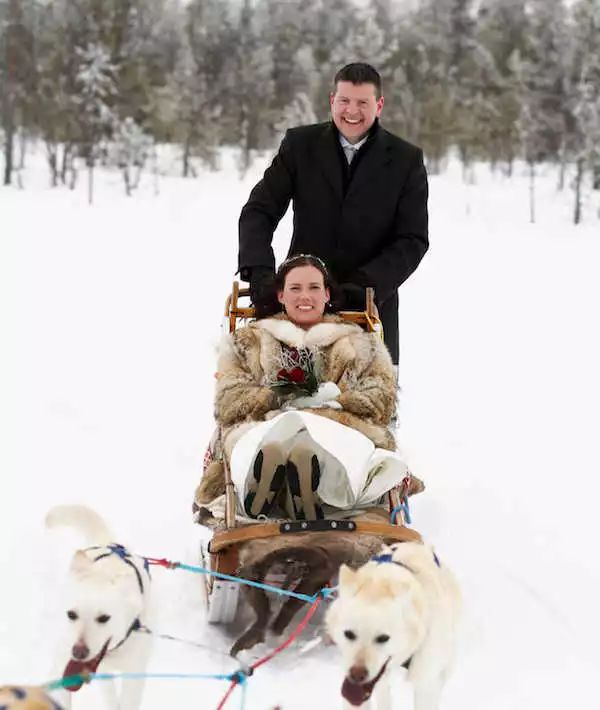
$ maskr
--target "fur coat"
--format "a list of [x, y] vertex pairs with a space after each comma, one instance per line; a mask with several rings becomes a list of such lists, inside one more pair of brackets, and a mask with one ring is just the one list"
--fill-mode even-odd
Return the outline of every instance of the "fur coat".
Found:
[[326, 315], [323, 321], [304, 331], [282, 315], [251, 322], [225, 340], [219, 352], [215, 406], [215, 417], [221, 428], [223, 449], [228, 458], [237, 440], [253, 423], [268, 419], [280, 413], [281, 400], [268, 384], [276, 381], [277, 373], [282, 366], [282, 343], [290, 347], [310, 349], [316, 353], [321, 382], [333, 381], [342, 391], [337, 400], [342, 409], [327, 408], [311, 409], [311, 413], [327, 417], [364, 434], [378, 447], [394, 451], [396, 447], [394, 439], [387, 427], [394, 412], [396, 399], [395, 375], [389, 353], [379, 337], [334, 315]]

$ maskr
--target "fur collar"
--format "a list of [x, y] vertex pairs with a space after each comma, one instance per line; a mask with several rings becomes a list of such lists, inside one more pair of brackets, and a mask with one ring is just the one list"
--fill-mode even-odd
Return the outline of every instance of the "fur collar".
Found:
[[289, 346], [298, 348], [327, 347], [343, 337], [363, 331], [357, 324], [347, 322], [338, 316], [332, 315], [325, 315], [323, 321], [305, 330], [296, 325], [283, 315], [277, 317], [262, 319], [251, 324], [252, 327], [265, 331], [277, 340], [282, 342]]

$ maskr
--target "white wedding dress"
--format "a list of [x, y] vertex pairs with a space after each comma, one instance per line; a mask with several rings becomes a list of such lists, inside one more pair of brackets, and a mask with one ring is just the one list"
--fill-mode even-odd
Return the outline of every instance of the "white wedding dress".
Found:
[[325, 504], [341, 510], [363, 508], [378, 501], [385, 493], [401, 482], [408, 472], [408, 468], [398, 453], [378, 448], [363, 434], [353, 429], [304, 409], [282, 412], [270, 420], [258, 423], [242, 435], [233, 448], [230, 460], [231, 477], [235, 487], [238, 501], [244, 501], [251, 481], [254, 461], [260, 449], [267, 444], [275, 442], [285, 451], [289, 451], [300, 441], [314, 451], [319, 461], [321, 473], [317, 494]]

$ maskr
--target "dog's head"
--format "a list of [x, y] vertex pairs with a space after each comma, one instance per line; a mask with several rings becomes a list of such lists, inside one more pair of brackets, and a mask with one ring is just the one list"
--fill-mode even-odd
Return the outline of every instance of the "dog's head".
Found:
[[58, 704], [50, 699], [41, 689], [33, 687], [13, 686], [0, 687], [0, 708], [8, 710], [61, 710]]
[[87, 661], [103, 656], [106, 651], [116, 646], [127, 637], [133, 623], [143, 611], [144, 601], [137, 579], [135, 571], [115, 555], [111, 555], [96, 561], [89, 551], [78, 551], [73, 558], [70, 573], [70, 582], [65, 613], [68, 642], [71, 656], [74, 661]]
[[425, 636], [427, 625], [427, 607], [423, 592], [418, 582], [409, 571], [393, 563], [379, 564], [371, 562], [355, 571], [345, 565], [340, 568], [338, 597], [327, 612], [326, 621], [328, 633], [341, 650], [346, 676], [343, 693], [351, 703], [359, 705], [366, 699], [390, 662], [403, 663], [411, 657], [421, 644]]

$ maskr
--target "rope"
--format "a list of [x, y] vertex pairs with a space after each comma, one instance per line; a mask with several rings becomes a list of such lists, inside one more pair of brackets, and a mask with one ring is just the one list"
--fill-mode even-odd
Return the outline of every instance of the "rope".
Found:
[[191, 572], [201, 574], [206, 574], [221, 579], [238, 583], [276, 593], [280, 595], [295, 598], [311, 604], [317, 599], [322, 596], [330, 596], [334, 591], [330, 588], [326, 587], [320, 590], [313, 595], [308, 595], [283, 589], [278, 587], [218, 572], [205, 568], [186, 564], [162, 558], [146, 558], [144, 559], [151, 565], [156, 565], [164, 567], [168, 569], [180, 569]]
[[43, 687], [44, 690], [51, 691], [68, 688], [74, 685], [89, 683], [93, 680], [130, 680], [153, 679], [204, 680], [225, 680], [231, 683], [216, 709], [222, 710], [236, 687], [241, 685], [241, 709], [245, 707], [247, 679], [253, 675], [254, 671], [264, 665], [291, 645], [303, 631], [314, 614], [323, 599], [327, 598], [329, 589], [325, 588], [319, 592], [304, 616], [289, 637], [272, 651], [247, 667], [230, 674], [144, 673], [92, 673], [76, 674], [46, 683]]
[[412, 523], [408, 499], [406, 498], [402, 503], [392, 509], [390, 516], [390, 522], [394, 525], [396, 522], [397, 515], [401, 510], [404, 514], [406, 523], [410, 525]]
[[224, 680], [231, 681], [236, 676], [237, 672], [232, 674], [196, 674], [174, 673], [151, 673], [153, 674], [125, 672], [123, 673], [92, 673], [76, 674], [69, 676], [47, 683], [42, 687], [46, 690], [51, 691], [60, 689], [64, 689], [74, 685], [79, 685], [83, 683], [89, 683], [93, 680], [120, 680], [163, 679], [196, 680], [198, 679], [207, 680]]
[[211, 652], [229, 658], [231, 658], [230, 654], [226, 651], [216, 649], [212, 646], [187, 639], [185, 639], [168, 634], [160, 633], [156, 632], [143, 624], [137, 631], [139, 633], [143, 633], [154, 636], [154, 637], [167, 640], [174, 641], [197, 648], [210, 651]]
[[316, 611], [322, 600], [328, 596], [325, 592], [330, 591], [327, 587], [316, 594], [314, 600], [301, 621], [288, 638], [272, 651], [250, 665], [247, 671], [241, 670], [234, 674], [230, 685], [218, 706], [216, 710], [223, 710], [227, 701], [237, 685], [242, 685], [242, 703], [245, 691], [245, 685], [249, 676], [253, 675], [254, 671], [271, 660], [293, 643], [302, 632]]

